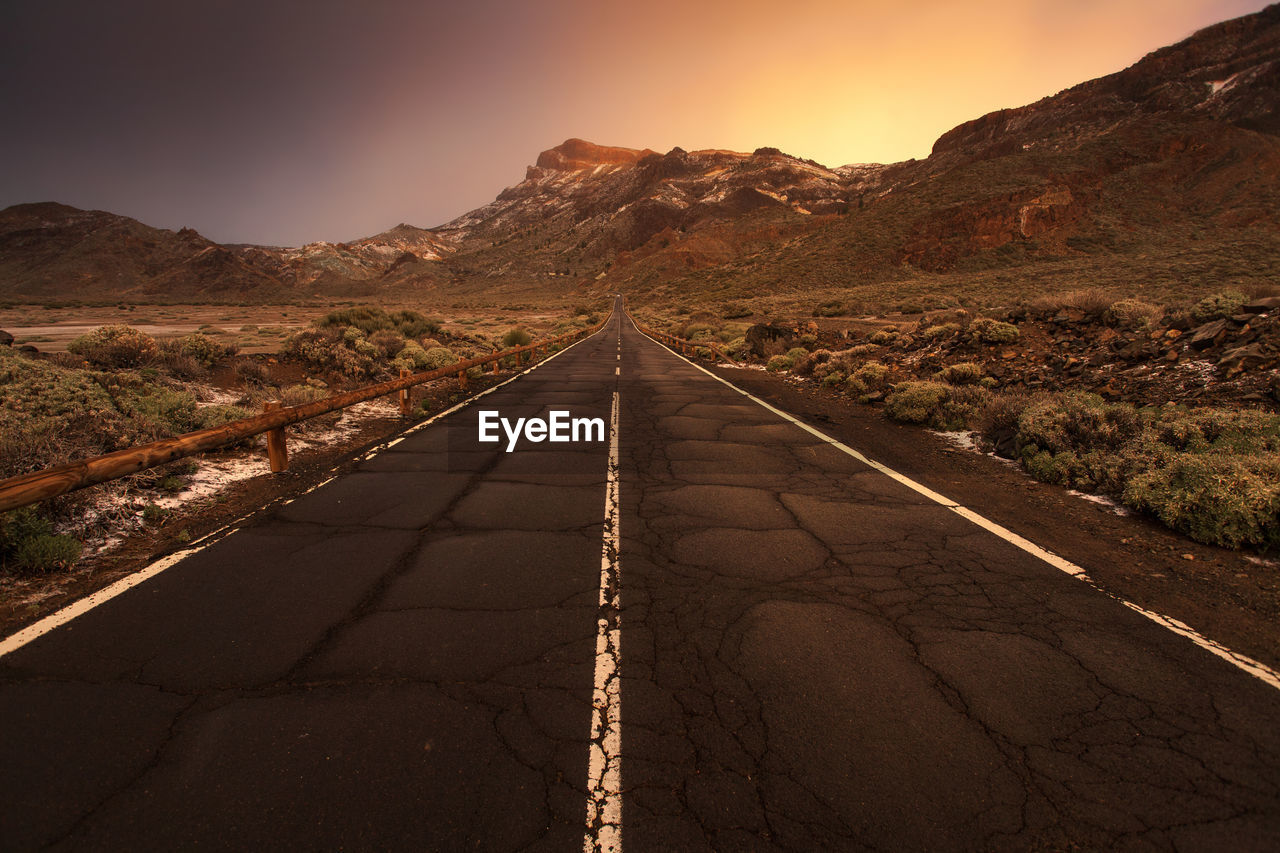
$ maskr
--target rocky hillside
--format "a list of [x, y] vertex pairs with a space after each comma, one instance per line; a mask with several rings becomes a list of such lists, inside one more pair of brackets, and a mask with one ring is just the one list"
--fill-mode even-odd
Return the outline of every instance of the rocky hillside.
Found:
[[144, 298], [177, 295], [235, 298], [278, 291], [280, 280], [233, 249], [212, 242], [190, 229], [172, 231], [152, 228], [132, 219], [101, 211], [86, 211], [55, 203], [15, 205], [0, 212], [0, 295], [11, 298], [49, 299], [114, 297], [128, 294]]
[[1000, 110], [944, 133], [924, 161], [831, 168], [766, 147], [749, 154], [718, 150], [668, 152], [601, 146], [575, 138], [540, 154], [522, 182], [503, 191], [494, 202], [433, 230], [404, 225], [350, 244], [315, 243], [295, 249], [215, 245], [191, 231], [163, 232], [122, 217], [53, 205], [23, 205], [0, 213], [0, 295], [51, 298], [118, 295], [256, 298], [318, 294], [466, 299], [516, 292], [527, 298], [618, 289], [641, 301], [703, 301], [834, 293], [860, 298], [945, 293], [999, 304], [1017, 286], [1045, 291], [1092, 286], [1183, 292], [1280, 277], [1280, 118], [1280, 5], [1210, 27], [1121, 71], [1016, 109]]

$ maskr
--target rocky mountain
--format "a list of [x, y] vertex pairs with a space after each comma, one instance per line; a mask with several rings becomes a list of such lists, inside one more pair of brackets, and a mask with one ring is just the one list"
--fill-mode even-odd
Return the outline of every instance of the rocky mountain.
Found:
[[278, 280], [233, 249], [215, 243], [186, 228], [176, 232], [149, 227], [133, 219], [101, 211], [87, 211], [55, 203], [22, 204], [0, 211], [0, 294], [11, 298], [52, 299], [98, 297], [112, 298], [118, 295], [160, 296], [179, 294], [194, 296], [234, 297], [279, 288]]
[[992, 112], [943, 134], [925, 160], [831, 168], [769, 148], [748, 152], [610, 148], [574, 138], [540, 154], [520, 183], [505, 190], [492, 203], [432, 230], [406, 225], [351, 243], [315, 243], [294, 249], [215, 245], [191, 231], [160, 231], [122, 217], [53, 205], [24, 205], [0, 212], [0, 294], [52, 297], [91, 294], [289, 296], [313, 294], [481, 298], [504, 292], [534, 296], [619, 288], [643, 299], [725, 299], [791, 292], [901, 290], [962, 287], [1015, 270], [1020, 277], [1111, 285], [1139, 275], [1154, 283], [1280, 275], [1280, 118], [1280, 5], [1212, 26], [1125, 69], [1019, 108]]

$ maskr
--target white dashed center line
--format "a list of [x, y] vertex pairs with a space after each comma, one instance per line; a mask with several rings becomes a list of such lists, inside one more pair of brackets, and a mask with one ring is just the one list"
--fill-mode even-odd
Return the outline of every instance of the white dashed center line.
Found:
[[620, 677], [619, 510], [618, 487], [619, 447], [618, 436], [619, 396], [614, 392], [612, 406], [602, 556], [593, 702], [589, 749], [588, 792], [584, 853], [621, 853], [621, 786]]

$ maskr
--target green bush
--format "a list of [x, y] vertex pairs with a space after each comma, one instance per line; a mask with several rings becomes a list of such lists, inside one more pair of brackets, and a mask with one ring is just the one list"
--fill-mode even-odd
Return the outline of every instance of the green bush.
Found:
[[393, 359], [404, 349], [408, 342], [405, 337], [397, 331], [389, 329], [381, 329], [373, 333], [368, 340], [382, 358]]
[[206, 368], [211, 367], [234, 353], [236, 348], [232, 345], [224, 345], [214, 340], [204, 333], [198, 332], [174, 340], [172, 344], [180, 354], [193, 359]]
[[960, 326], [955, 323], [945, 323], [931, 326], [922, 330], [921, 335], [926, 341], [938, 341], [952, 337], [960, 331]]
[[803, 347], [794, 347], [787, 351], [786, 356], [793, 364], [800, 359], [805, 358], [809, 355], [809, 350]]
[[888, 374], [888, 367], [876, 362], [868, 362], [857, 369], [854, 375], [863, 386], [868, 389], [878, 389], [884, 387]]
[[0, 516], [0, 562], [8, 572], [15, 574], [37, 574], [70, 568], [80, 558], [81, 544], [72, 537], [54, 533], [52, 523], [31, 507], [25, 507]]
[[820, 379], [829, 373], [831, 369], [823, 370], [831, 361], [832, 353], [826, 349], [819, 349], [806, 354], [802, 359], [795, 362], [792, 370], [799, 375], [816, 375]]
[[1042, 451], [1053, 453], [1083, 449], [1116, 449], [1138, 436], [1142, 429], [1141, 420], [1132, 405], [1106, 403], [1097, 395], [1078, 392], [1069, 392], [1058, 395], [1045, 395], [1034, 400], [1025, 408], [1019, 419], [1019, 440], [1032, 454]]
[[1124, 488], [1123, 499], [1127, 505], [1150, 513], [1172, 528], [1202, 542], [1237, 548], [1243, 545], [1280, 547], [1280, 459], [1274, 457], [1241, 457], [1213, 453], [1180, 455], [1167, 465], [1149, 469], [1132, 477]]
[[828, 373], [822, 378], [821, 383], [824, 387], [835, 387], [841, 384], [845, 381], [845, 375], [838, 371], [833, 371]]
[[112, 368], [129, 368], [142, 366], [155, 358], [159, 351], [157, 344], [153, 338], [127, 325], [108, 325], [94, 329], [88, 333], [73, 340], [68, 346], [68, 350], [96, 366]]
[[526, 329], [517, 327], [509, 330], [503, 335], [502, 340], [503, 347], [508, 349], [529, 344], [532, 340], [532, 336]]
[[767, 371], [776, 372], [788, 370], [792, 367], [793, 363], [792, 359], [785, 355], [774, 355], [768, 362], [766, 366]]
[[1238, 313], [1247, 299], [1245, 295], [1237, 291], [1225, 291], [1211, 295], [1202, 299], [1193, 306], [1190, 313], [1193, 320], [1198, 323], [1204, 323], [1217, 319], [1231, 316]]
[[896, 327], [885, 327], [872, 334], [869, 339], [870, 343], [880, 346], [886, 346], [894, 342], [901, 333]]
[[886, 398], [886, 414], [893, 420], [904, 423], [927, 424], [933, 420], [950, 394], [948, 386], [939, 383], [923, 381], [900, 382]]
[[440, 346], [430, 348], [426, 352], [426, 369], [431, 370], [442, 368], [458, 361], [457, 357], [450, 349]]
[[981, 365], [971, 362], [963, 362], [950, 365], [935, 374], [935, 379], [953, 385], [971, 385], [976, 383], [983, 377], [983, 369]]
[[375, 361], [378, 350], [365, 339], [363, 331], [358, 327], [348, 327], [341, 330], [334, 328], [317, 328], [302, 330], [289, 338], [282, 349], [283, 354], [299, 359], [312, 367], [335, 370], [357, 379], [367, 378], [379, 370]]
[[1163, 315], [1163, 309], [1158, 306], [1140, 299], [1129, 298], [1116, 301], [1109, 306], [1104, 315], [1104, 319], [1108, 324], [1121, 327], [1142, 329], [1149, 326]]
[[969, 332], [974, 338], [985, 343], [998, 345], [1011, 343], [1019, 338], [1019, 329], [1012, 324], [988, 318], [978, 318], [969, 325]]
[[408, 309], [389, 313], [375, 306], [358, 306], [331, 312], [316, 322], [318, 328], [335, 328], [354, 327], [360, 329], [365, 335], [369, 336], [380, 330], [392, 330], [407, 338], [416, 338], [440, 332], [440, 322]]

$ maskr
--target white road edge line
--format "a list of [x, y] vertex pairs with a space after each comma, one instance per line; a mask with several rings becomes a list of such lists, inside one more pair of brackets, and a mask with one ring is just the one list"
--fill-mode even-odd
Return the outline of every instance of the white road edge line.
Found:
[[611, 412], [611, 436], [608, 465], [597, 628], [595, 670], [589, 750], [587, 811], [583, 853], [621, 853], [621, 792], [621, 690], [619, 666], [620, 646], [620, 607], [619, 552], [620, 543], [618, 475], [619, 461], [618, 439], [619, 395], [614, 391]]
[[[170, 568], [185, 559], [203, 550], [233, 532], [246, 520], [271, 505], [267, 505], [201, 537], [189, 546], [159, 559], [146, 567], [60, 609], [0, 641], [0, 659], [33, 641]], [[459, 410], [527, 374], [595, 335], [590, 335], [535, 363], [519, 373], [407, 429], [395, 438], [375, 446], [351, 461], [365, 461], [380, 452], [403, 441], [406, 437]], [[282, 501], [280, 506], [286, 506], [298, 498], [311, 493], [336, 479], [336, 475], [326, 478], [295, 497]]]
[[[1089, 577], [1083, 568], [1035, 544], [1000, 525], [882, 464], [868, 458], [834, 438], [782, 411], [691, 361], [672, 349], [643, 335], [693, 367], [816, 437], [929, 499], [945, 507], [1027, 553], [1076, 578], [1157, 624], [1190, 640], [1198, 646], [1276, 689], [1280, 689], [1280, 673], [1268, 666], [1204, 636], [1193, 628], [1175, 619], [1147, 610], [1100, 587]], [[633, 318], [628, 314], [633, 326], [640, 331]]]

